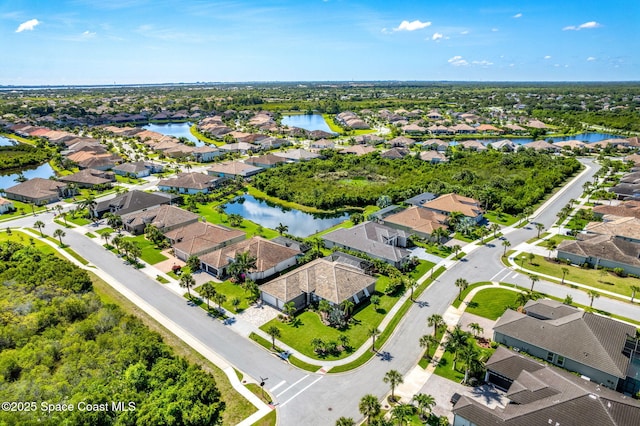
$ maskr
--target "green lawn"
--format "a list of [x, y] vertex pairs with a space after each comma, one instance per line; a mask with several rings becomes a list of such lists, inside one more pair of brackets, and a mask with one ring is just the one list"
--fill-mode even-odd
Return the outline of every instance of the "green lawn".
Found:
[[536, 255], [532, 264], [527, 261], [524, 262], [524, 268], [531, 271], [556, 277], [559, 282], [562, 278], [562, 268], [567, 268], [569, 271], [565, 279], [596, 288], [613, 292], [627, 296], [632, 296], [631, 286], [640, 286], [640, 279], [628, 277], [620, 277], [612, 273], [607, 273], [603, 277], [600, 270], [586, 269], [561, 263], [556, 263], [548, 261], [542, 256]]
[[466, 312], [480, 316], [492, 320], [497, 320], [505, 311], [508, 307], [513, 306], [519, 293], [517, 292], [501, 288], [490, 288], [488, 289], [480, 290], [473, 298], [467, 307]]
[[40, 238], [33, 237], [30, 235], [20, 231], [12, 230], [10, 234], [6, 233], [6, 228], [0, 231], [0, 242], [10, 241], [19, 243], [25, 245], [32, 245], [39, 250], [47, 254], [51, 253], [55, 254], [59, 257], [64, 258], [55, 249], [46, 243], [42, 242]]
[[453, 300], [452, 306], [458, 308], [462, 302], [465, 298], [467, 294], [475, 288], [481, 286], [487, 285], [491, 285], [493, 283], [486, 281], [488, 282], [479, 282], [472, 284], [471, 284], [464, 290], [462, 292], [459, 298], [457, 297]]
[[[322, 338], [325, 342], [330, 341], [338, 342], [338, 337], [344, 333], [349, 337], [349, 347], [358, 348], [368, 340], [367, 332], [372, 327], [378, 327], [384, 316], [398, 300], [400, 296], [388, 296], [382, 294], [387, 282], [381, 277], [376, 284], [376, 290], [381, 299], [381, 303], [376, 310], [374, 305], [369, 304], [368, 300], [353, 314], [354, 322], [348, 329], [343, 332], [323, 324], [318, 313], [310, 311], [305, 311], [296, 316], [296, 321], [290, 323], [281, 321], [277, 318], [263, 325], [261, 329], [265, 331], [273, 325], [280, 329], [281, 335], [279, 340], [307, 356], [314, 358], [318, 358], [312, 347], [311, 342], [316, 337]], [[323, 359], [340, 359], [349, 355], [350, 351], [344, 351], [338, 356], [328, 355]]]
[[551, 241], [555, 242], [556, 245], [559, 245], [561, 241], [568, 240], [574, 240], [577, 238], [570, 236], [557, 234], [552, 237], [548, 239], [537, 244], [537, 245], [542, 247], [546, 247], [547, 242], [545, 241]]
[[227, 227], [240, 230], [247, 233], [247, 238], [251, 238], [253, 236], [261, 236], [267, 239], [275, 238], [279, 235], [276, 231], [271, 229], [262, 227], [261, 233], [260, 230], [260, 226], [254, 222], [244, 219], [239, 227], [233, 227], [230, 225], [226, 214], [222, 214], [215, 210], [218, 204], [198, 204], [198, 214], [205, 217], [208, 222], [221, 225]]
[[[214, 286], [217, 292], [226, 295], [226, 302], [222, 304], [222, 307], [228, 311], [235, 313], [236, 311], [231, 302], [236, 297], [242, 302], [238, 307], [239, 312], [249, 307], [249, 302], [247, 299], [248, 293], [238, 284], [233, 283], [227, 280], [221, 283], [211, 282]], [[195, 292], [199, 294], [200, 287], [196, 287]], [[216, 307], [217, 305], [211, 301], [211, 306]]]
[[583, 230], [585, 226], [589, 223], [589, 221], [585, 219], [577, 219], [576, 217], [572, 217], [570, 221], [568, 222], [567, 227], [570, 229], [578, 231]]
[[[434, 373], [442, 377], [446, 378], [455, 382], [460, 383], [464, 380], [464, 370], [465, 366], [463, 361], [459, 358], [456, 362], [455, 369], [453, 369], [453, 354], [449, 352], [444, 352], [442, 357], [440, 359]], [[495, 351], [495, 349], [489, 348], [480, 348], [478, 345], [478, 348], [483, 355], [482, 358], [486, 361]]]
[[34, 206], [32, 211], [32, 205], [25, 203], [19, 201], [11, 200], [15, 208], [15, 210], [11, 212], [1, 214], [0, 219], [9, 219], [25, 215], [33, 214], [34, 210], [37, 214], [38, 212], [46, 211], [46, 206]]
[[519, 219], [513, 215], [502, 213], [498, 216], [494, 211], [488, 211], [482, 216], [491, 222], [500, 224], [501, 225], [509, 226], [515, 224]]
[[462, 241], [467, 242], [469, 243], [474, 241], [476, 239], [472, 237], [467, 237], [462, 234], [458, 232], [456, 232], [453, 238]]
[[408, 276], [416, 280], [418, 279], [430, 270], [435, 264], [432, 262], [427, 261], [423, 260], [420, 260], [419, 263], [414, 270], [408, 273]]
[[150, 241], [146, 239], [144, 235], [141, 235], [133, 237], [126, 237], [123, 239], [135, 242], [137, 246], [141, 248], [141, 260], [153, 265], [167, 259], [167, 257], [162, 254], [160, 249], [156, 248], [154, 244]]

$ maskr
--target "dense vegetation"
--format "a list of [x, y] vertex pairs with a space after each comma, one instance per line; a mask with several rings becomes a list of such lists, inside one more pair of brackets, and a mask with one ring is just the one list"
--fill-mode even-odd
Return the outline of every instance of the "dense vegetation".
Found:
[[408, 156], [401, 160], [382, 159], [377, 152], [360, 157], [327, 153], [327, 159], [284, 165], [257, 175], [254, 181], [255, 186], [270, 195], [286, 200], [323, 209], [333, 209], [345, 206], [361, 207], [374, 204], [381, 195], [388, 195], [395, 203], [425, 191], [441, 194], [452, 192], [478, 199], [489, 209], [499, 208], [508, 213], [518, 213], [542, 199], [544, 195], [559, 185], [581, 167], [575, 158], [560, 157], [530, 150], [523, 150], [516, 153], [504, 153], [492, 150], [484, 152], [454, 151], [448, 164], [432, 165], [413, 156]]
[[34, 165], [38, 165], [48, 160], [50, 155], [49, 150], [26, 144], [19, 144], [14, 146], [0, 146], [0, 170], [3, 170]]
[[[91, 281], [86, 272], [58, 258], [12, 242], [0, 244], [0, 281], [2, 285], [0, 296], [0, 400], [12, 402], [35, 402], [35, 410], [19, 411], [3, 410], [0, 414], [0, 424], [77, 424], [106, 425], [110, 424], [143, 425], [219, 425], [224, 406], [212, 377], [199, 368], [173, 355], [157, 334], [151, 332], [136, 318], [124, 314], [117, 306], [103, 304], [92, 290]], [[74, 411], [47, 411], [42, 409], [42, 404], [74, 404]], [[96, 411], [88, 411], [82, 403], [105, 404]], [[111, 402], [123, 402], [127, 411], [115, 410]]]

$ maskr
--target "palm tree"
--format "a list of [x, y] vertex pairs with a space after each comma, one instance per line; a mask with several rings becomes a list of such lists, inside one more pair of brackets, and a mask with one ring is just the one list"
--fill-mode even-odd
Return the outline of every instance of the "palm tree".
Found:
[[377, 397], [372, 394], [365, 394], [361, 399], [359, 403], [359, 410], [362, 415], [365, 416], [368, 425], [370, 424], [371, 418], [379, 415], [381, 410], [381, 405]]
[[466, 342], [468, 343], [462, 347], [461, 352], [462, 357], [465, 362], [465, 374], [463, 383], [467, 385], [469, 377], [473, 364], [479, 362], [480, 353], [477, 347], [474, 344]]
[[128, 249], [128, 255], [130, 258], [133, 264], [137, 264], [138, 260], [142, 253], [141, 249], [135, 242], [131, 241], [130, 243], [131, 243]]
[[531, 286], [530, 291], [533, 292], [534, 287], [535, 283], [536, 283], [541, 280], [540, 279], [537, 275], [531, 274], [533, 275], [530, 275], [531, 282]]
[[430, 347], [438, 343], [437, 339], [432, 335], [423, 335], [420, 339], [419, 341], [420, 347], [425, 348], [425, 357], [428, 358], [429, 356], [430, 351]]
[[217, 292], [212, 282], [209, 281], [205, 283], [200, 287], [200, 293], [207, 301], [207, 309], [209, 312], [210, 306], [210, 300], [215, 296]]
[[93, 218], [96, 216], [94, 210], [97, 205], [97, 201], [93, 195], [88, 195], [86, 198], [79, 203], [79, 207], [82, 209], [87, 209], [90, 216]]
[[456, 370], [455, 369], [456, 362], [461, 351], [467, 345], [467, 341], [469, 334], [461, 329], [460, 325], [456, 325], [453, 330], [447, 332], [447, 340], [445, 345], [446, 351], [453, 353], [452, 369]]
[[504, 248], [503, 256], [506, 256], [506, 252], [509, 246], [510, 248], [511, 244], [507, 239], [504, 239], [501, 244]]
[[379, 296], [375, 294], [370, 297], [370, 301], [374, 306], [377, 313], [378, 309], [378, 308], [381, 302], [380, 296]]
[[114, 229], [116, 229], [119, 233], [122, 228], [123, 224], [122, 219], [120, 216], [110, 212], [104, 215], [107, 221], [108, 226], [109, 226]]
[[109, 239], [112, 233], [109, 231], [104, 231], [106, 232], [102, 232], [101, 237], [105, 240], [105, 244], [107, 244], [109, 243]]
[[33, 224], [34, 226], [34, 227], [38, 228], [39, 231], [41, 235], [41, 237], [44, 237], [42, 230], [45, 226], [44, 222], [43, 222], [39, 220]]
[[356, 422], [352, 418], [344, 417], [345, 416], [341, 417], [336, 421], [336, 426], [356, 426]]
[[376, 350], [375, 345], [376, 335], [377, 337], [380, 333], [380, 331], [375, 327], [371, 327], [368, 331], [368, 336], [372, 338], [372, 351], [375, 352]]
[[630, 290], [632, 291], [631, 300], [631, 304], [632, 302], [633, 304], [636, 293], [640, 291], [640, 286], [634, 285], [633, 284], [630, 288]]
[[293, 314], [294, 315], [297, 309], [295, 303], [291, 301], [284, 304], [283, 309], [284, 313], [286, 314], [290, 322], [293, 318]]
[[405, 285], [409, 288], [411, 292], [410, 295], [410, 300], [413, 301], [414, 301], [414, 291], [418, 284], [416, 280], [412, 278], [407, 278], [405, 281]]
[[565, 276], [569, 273], [569, 269], [565, 267], [563, 267], [561, 268], [562, 274], [562, 279], [561, 284], [564, 284], [565, 278]]
[[439, 227], [434, 230], [431, 235], [433, 238], [434, 242], [438, 243], [436, 244], [440, 244], [442, 243], [442, 239], [448, 237], [449, 233], [447, 231], [444, 227]]
[[391, 418], [396, 421], [395, 425], [404, 426], [410, 419], [413, 414], [414, 409], [413, 405], [401, 403], [392, 408], [391, 413]]
[[[426, 419], [431, 413], [432, 409], [436, 404], [435, 398], [431, 395], [422, 393], [420, 393], [413, 396], [413, 400], [417, 403], [420, 411], [420, 415], [422, 419]], [[428, 415], [424, 412], [428, 410]]]
[[59, 238], [60, 246], [62, 246], [63, 245], [62, 240], [61, 238], [67, 235], [66, 234], [63, 230], [59, 229], [56, 229], [53, 233], [53, 237], [56, 238], [56, 237]]
[[550, 239], [545, 242], [546, 249], [547, 248], [549, 251], [549, 258], [551, 258], [552, 252], [554, 250], [557, 248], [557, 244], [555, 240], [551, 239]]
[[281, 333], [279, 329], [274, 325], [271, 325], [267, 331], [267, 335], [268, 334], [271, 336], [272, 340], [272, 349], [275, 349], [275, 339], [281, 337]]
[[354, 306], [355, 306], [354, 302], [350, 299], [346, 299], [340, 305], [343, 310], [343, 314], [348, 317], [353, 311]]
[[433, 336], [435, 337], [437, 333], [437, 331], [441, 328], [446, 324], [443, 318], [440, 314], [433, 314], [427, 318], [427, 319], [428, 326], [430, 326], [434, 328]]
[[454, 253], [454, 254], [456, 258], [461, 249], [461, 246], [456, 244], [457, 245], [452, 246], [451, 248]]
[[472, 331], [475, 337], [476, 337], [484, 331], [484, 330], [480, 325], [479, 323], [475, 322], [473, 323], [471, 323], [468, 325], [469, 327]]
[[590, 307], [592, 307], [595, 299], [600, 297], [600, 294], [595, 290], [589, 290], [587, 293], [590, 299]]
[[248, 251], [237, 253], [233, 261], [228, 269], [229, 273], [233, 275], [240, 281], [244, 281], [245, 279], [244, 274], [250, 270], [256, 267], [257, 258], [251, 255], [252, 254]]
[[493, 237], [496, 238], [497, 238], [497, 233], [501, 228], [501, 226], [500, 225], [496, 223], [492, 223], [490, 226], [490, 229], [493, 233]]
[[460, 301], [461, 294], [469, 285], [468, 281], [466, 279], [462, 278], [458, 278], [455, 282], [456, 287], [460, 288], [459, 289], [458, 301], [459, 299]]
[[397, 386], [403, 383], [403, 377], [401, 373], [396, 370], [389, 370], [385, 375], [383, 379], [384, 383], [389, 384], [391, 389], [391, 400], [395, 400], [395, 396], [394, 393]]
[[232, 226], [236, 227], [240, 226], [243, 220], [243, 218], [241, 215], [234, 213], [228, 215], [229, 224]]
[[117, 235], [112, 239], [112, 243], [116, 248], [116, 250], [120, 251], [121, 246], [123, 242], [123, 238], [121, 235]]
[[59, 204], [58, 204], [54, 207], [55, 209], [58, 213], [59, 216], [61, 214], [63, 210], [63, 206]]
[[288, 232], [288, 226], [285, 225], [281, 223], [280, 223], [276, 226], [275, 230], [282, 236], [284, 233]]
[[220, 311], [222, 310], [222, 306], [221, 305], [226, 302], [227, 298], [223, 293], [216, 293], [213, 298], [213, 300], [218, 306], [218, 310]]
[[188, 291], [189, 298], [191, 299], [191, 297], [190, 288], [194, 286], [195, 284], [195, 280], [190, 273], [186, 272], [185, 271], [180, 278], [179, 284], [181, 288], [186, 288]]
[[455, 228], [456, 226], [461, 220], [464, 216], [461, 212], [457, 211], [452, 211], [449, 215], [449, 226]]
[[540, 238], [540, 234], [543, 229], [544, 229], [544, 225], [542, 223], [537, 222], [535, 225], [537, 232], [537, 236], [538, 240]]

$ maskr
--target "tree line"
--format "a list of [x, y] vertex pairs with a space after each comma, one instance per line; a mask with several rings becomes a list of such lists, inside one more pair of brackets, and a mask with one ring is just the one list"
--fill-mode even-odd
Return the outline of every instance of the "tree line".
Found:
[[16, 144], [18, 145], [0, 146], [0, 170], [6, 170], [16, 168], [41, 164], [48, 160], [50, 153], [48, 150], [39, 148], [35, 146], [24, 144]]

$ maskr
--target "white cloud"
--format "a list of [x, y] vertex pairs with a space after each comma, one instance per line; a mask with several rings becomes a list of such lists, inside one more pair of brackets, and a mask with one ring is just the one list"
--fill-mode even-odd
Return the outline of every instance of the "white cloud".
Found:
[[588, 61], [595, 61], [596, 59], [597, 58], [591, 56], [586, 59]]
[[500, 30], [497, 28], [492, 28], [491, 31], [493, 32], [497, 32]]
[[488, 66], [493, 65], [493, 63], [489, 61], [485, 60], [480, 60], [482, 61], [472, 61], [472, 64], [476, 65], [485, 66], [485, 67]]
[[83, 37], [81, 38], [87, 39], [92, 38], [96, 36], [96, 34], [95, 32], [91, 32], [87, 30], [88, 31], [83, 32], [81, 36]]
[[460, 33], [461, 35], [465, 35], [469, 34], [469, 31], [467, 30], [465, 30]]
[[415, 20], [411, 22], [405, 20], [400, 23], [400, 25], [396, 28], [394, 28], [394, 31], [413, 31], [426, 28], [427, 27], [431, 25], [431, 22], [422, 22], [418, 20]]
[[514, 15], [513, 14], [513, 18], [521, 18], [523, 16], [522, 13], [518, 13]]
[[553, 58], [549, 55], [547, 55], [543, 57], [545, 58], [543, 59], [547, 60]]
[[434, 40], [435, 41], [443, 38], [443, 34], [439, 33], [438, 34], [437, 32], [432, 35], [432, 40]]
[[601, 24], [595, 21], [591, 21], [583, 23], [577, 26], [572, 26], [574, 25], [564, 27], [562, 31], [567, 31], [571, 30], [574, 31], [578, 31], [582, 29], [591, 29], [598, 28], [602, 26]]
[[470, 64], [460, 56], [454, 56], [448, 60], [448, 64], [449, 63], [454, 66], [466, 66]]
[[36, 19], [32, 19], [22, 23], [17, 27], [16, 33], [19, 33], [25, 31], [30, 31], [34, 30], [35, 27], [41, 23]]

